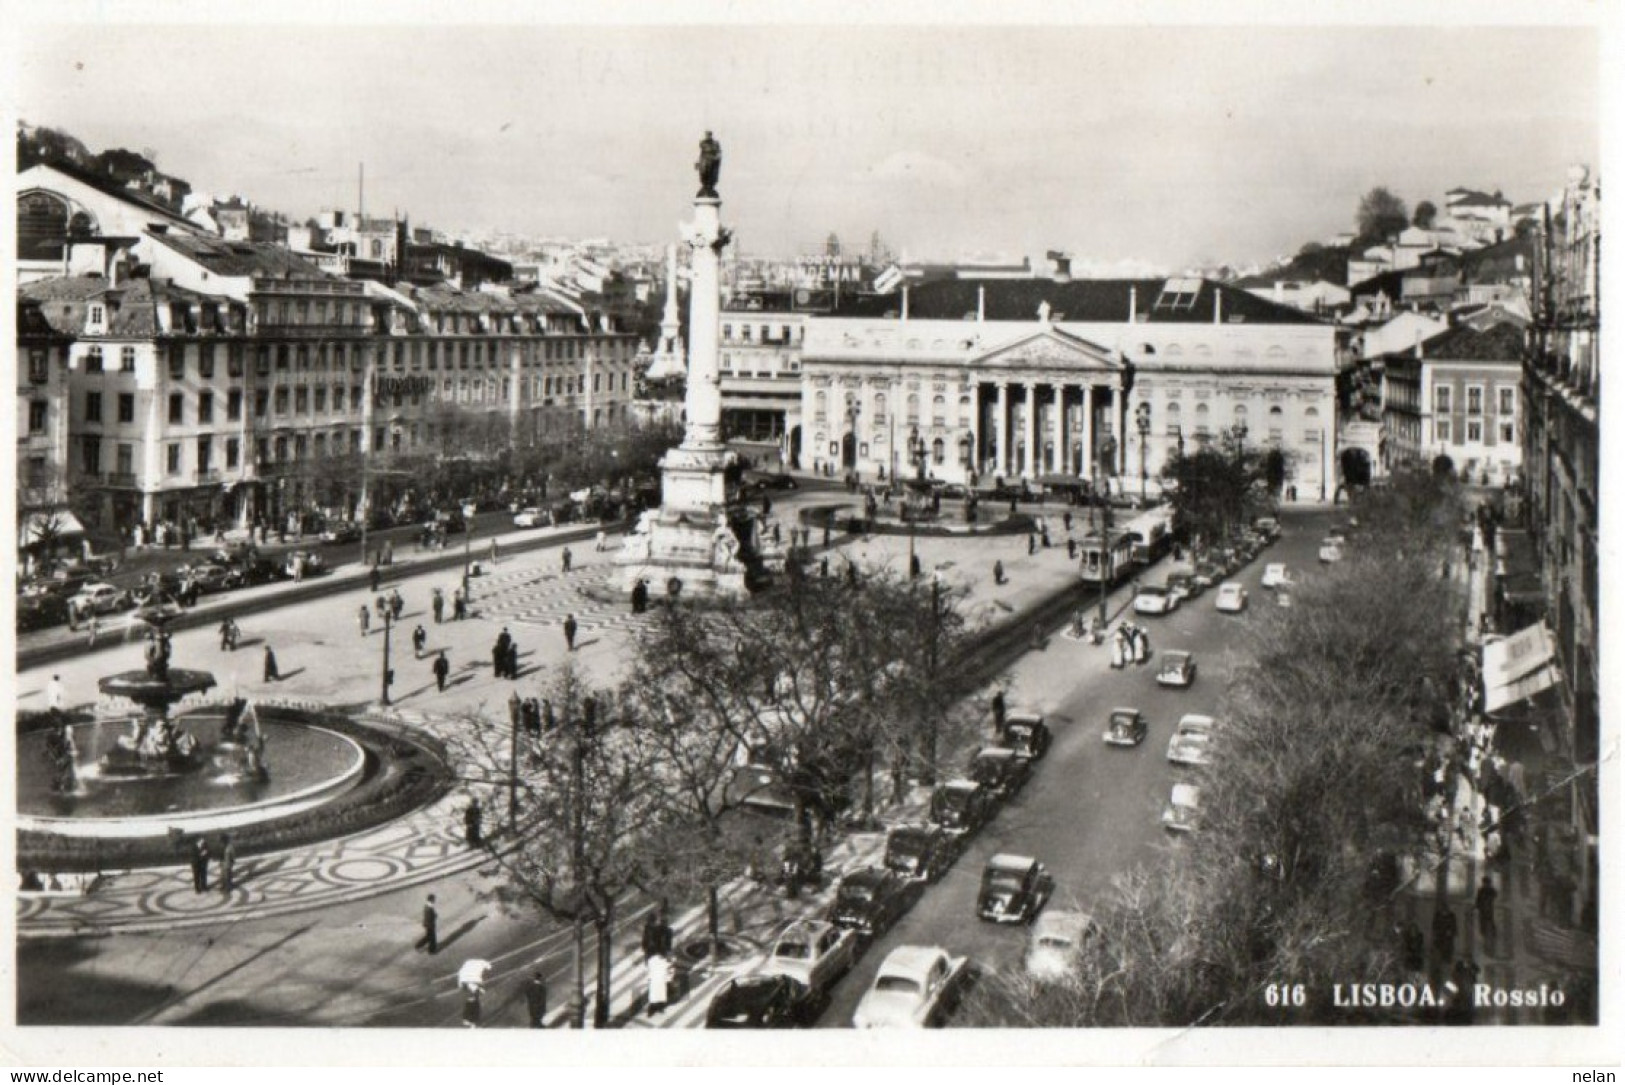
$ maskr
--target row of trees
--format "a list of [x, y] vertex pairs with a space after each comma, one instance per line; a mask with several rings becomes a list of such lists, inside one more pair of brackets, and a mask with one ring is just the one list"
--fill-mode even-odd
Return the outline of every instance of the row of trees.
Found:
[[1221, 540], [1253, 522], [1256, 517], [1272, 513], [1288, 474], [1289, 456], [1280, 449], [1247, 446], [1241, 438], [1225, 432], [1216, 447], [1204, 445], [1193, 452], [1177, 456], [1166, 465], [1162, 474], [1168, 499], [1174, 511], [1174, 532], [1198, 545]]
[[705, 900], [712, 939], [720, 937], [719, 890], [761, 861], [777, 840], [764, 839], [763, 822], [736, 811], [748, 795], [730, 784], [735, 768], [747, 758], [770, 773], [795, 810], [783, 834], [811, 840], [842, 816], [871, 817], [887, 777], [895, 795], [909, 776], [930, 780], [944, 751], [960, 746], [975, 722], [955, 705], [965, 691], [948, 668], [962, 650], [967, 631], [958, 593], [938, 583], [909, 582], [881, 569], [849, 577], [810, 577], [794, 571], [777, 590], [746, 605], [710, 609], [676, 603], [659, 608], [639, 636], [623, 682], [611, 688], [593, 687], [567, 664], [542, 685], [555, 726], [534, 743], [514, 729], [470, 720], [464, 774], [525, 827], [516, 849], [492, 851], [507, 875], [502, 898], [574, 923], [582, 962], [588, 925], [598, 932], [601, 1015], [607, 1005], [608, 946], [618, 904], [633, 890], [658, 899]]
[[[1293, 607], [1258, 612], [1248, 624], [1248, 660], [1229, 688], [1211, 764], [1201, 773], [1203, 824], [1191, 840], [1157, 864], [1122, 877], [1108, 897], [1090, 903], [1099, 932], [1075, 974], [1054, 985], [1001, 976], [980, 987], [968, 1009], [975, 1023], [1032, 1026], [1188, 1026], [1202, 1024], [1354, 1023], [1361, 1012], [1331, 1006], [1334, 983], [1395, 981], [1402, 978], [1392, 909], [1398, 856], [1418, 851], [1425, 831], [1417, 760], [1452, 668], [1458, 604], [1438, 570], [1453, 543], [1461, 505], [1449, 481], [1417, 474], [1359, 499], [1360, 532], [1345, 561], [1295, 590]], [[1304, 1005], [1285, 1008], [1269, 993], [1302, 985]]]

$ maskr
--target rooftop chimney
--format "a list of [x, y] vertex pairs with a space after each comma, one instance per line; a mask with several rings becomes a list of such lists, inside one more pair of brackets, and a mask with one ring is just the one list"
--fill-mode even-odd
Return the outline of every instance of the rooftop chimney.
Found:
[[1137, 288], [1131, 284], [1129, 292], [1129, 303], [1128, 308], [1127, 323], [1133, 324], [1136, 320], [1137, 298]]
[[1070, 255], [1059, 251], [1052, 251], [1047, 254], [1050, 260], [1054, 262], [1053, 280], [1058, 283], [1066, 283], [1071, 281], [1070, 263], [1071, 259]]
[[909, 317], [909, 287], [905, 284], [902, 289], [902, 298], [901, 319], [906, 322]]
[[978, 292], [977, 319], [978, 324], [985, 322], [985, 286], [978, 285]]
[[1222, 293], [1215, 284], [1214, 291], [1214, 323], [1218, 324], [1222, 323]]

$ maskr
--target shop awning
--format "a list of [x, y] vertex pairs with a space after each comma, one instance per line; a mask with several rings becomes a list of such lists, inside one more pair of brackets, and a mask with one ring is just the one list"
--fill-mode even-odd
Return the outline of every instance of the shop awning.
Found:
[[24, 550], [50, 541], [63, 542], [83, 536], [85, 532], [84, 526], [71, 511], [64, 509], [50, 512], [30, 512], [22, 518], [19, 527], [19, 547]]
[[1485, 643], [1482, 654], [1482, 667], [1486, 713], [1491, 713], [1512, 703], [1532, 697], [1555, 684], [1558, 677], [1555, 661], [1555, 645], [1545, 622], [1540, 622], [1503, 639]]

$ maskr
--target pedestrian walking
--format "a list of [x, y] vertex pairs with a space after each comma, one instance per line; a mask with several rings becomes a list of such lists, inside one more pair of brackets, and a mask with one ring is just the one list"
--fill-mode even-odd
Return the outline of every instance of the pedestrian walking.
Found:
[[195, 842], [192, 850], [190, 862], [194, 888], [195, 893], [201, 894], [208, 890], [208, 877], [209, 849], [205, 839], [199, 837]]
[[59, 675], [53, 674], [47, 686], [47, 702], [48, 708], [54, 711], [61, 711], [64, 706], [64, 687]]
[[432, 590], [431, 607], [435, 624], [441, 624], [443, 620], [444, 604], [444, 598], [441, 589], [437, 588]]
[[563, 624], [563, 631], [567, 646], [567, 651], [573, 652], [575, 648], [575, 643], [578, 627], [573, 614], [568, 614]]
[[478, 799], [472, 799], [469, 804], [464, 810], [463, 816], [466, 842], [470, 848], [480, 848], [483, 844], [482, 822], [483, 812]]
[[909, 558], [909, 575], [910, 579], [917, 579], [920, 577], [922, 570], [921, 562], [917, 554], [911, 554]]
[[377, 593], [381, 585], [381, 570], [375, 563], [371, 569], [369, 577], [370, 592]]
[[389, 599], [389, 607], [391, 611], [393, 619], [397, 621], [401, 619], [404, 609], [404, 600], [397, 588], [391, 592]]
[[1498, 893], [1489, 875], [1485, 874], [1475, 895], [1474, 906], [1477, 917], [1480, 937], [1486, 947], [1494, 946], [1496, 931], [1495, 909]]
[[420, 622], [415, 628], [412, 634], [412, 642], [414, 650], [414, 658], [421, 658], [423, 652], [426, 645], [427, 633], [423, 625]]
[[1002, 689], [995, 691], [991, 701], [991, 710], [995, 733], [1001, 733], [1006, 716], [1006, 700]]
[[491, 538], [489, 545], [489, 559], [492, 564], [496, 564], [499, 554], [499, 541], [495, 538]]
[[443, 649], [436, 657], [432, 667], [432, 672], [436, 680], [438, 692], [444, 692], [450, 667], [446, 653]]
[[651, 1017], [666, 1010], [668, 1004], [672, 969], [668, 957], [656, 955], [646, 959], [646, 967], [648, 984], [647, 993], [647, 1015]]
[[1064, 529], [1068, 532], [1070, 532], [1072, 528], [1072, 514], [1068, 511], [1063, 511], [1063, 523]]
[[1432, 924], [1433, 947], [1435, 957], [1441, 968], [1447, 966], [1453, 958], [1458, 925], [1454, 912], [1447, 905], [1441, 905], [1436, 908]]
[[570, 548], [566, 546], [562, 549], [561, 558], [562, 572], [567, 574], [571, 571], [572, 555]]
[[234, 650], [233, 624], [230, 618], [222, 619], [218, 632], [220, 639], [220, 651]]
[[596, 533], [595, 547], [595, 551], [600, 552], [606, 550], [607, 540], [606, 530], [601, 529]]
[[91, 613], [87, 622], [87, 648], [94, 648], [96, 644], [99, 631], [99, 615]]
[[438, 913], [435, 894], [431, 893], [427, 896], [422, 912], [421, 920], [423, 936], [417, 944], [425, 946], [428, 954], [436, 954], [438, 950], [438, 942], [437, 931]]
[[996, 585], [1002, 585], [1006, 583], [1005, 570], [1001, 560], [996, 560], [993, 567], [994, 578]]
[[1076, 559], [1077, 555], [1077, 545], [1076, 540], [1069, 536], [1067, 540], [1067, 547], [1069, 559]]
[[461, 589], [454, 589], [453, 598], [453, 621], [459, 621], [464, 620], [467, 616], [467, 600]]
[[647, 581], [640, 578], [633, 587], [630, 599], [633, 614], [641, 614], [646, 611], [648, 602], [648, 592]]
[[281, 680], [277, 660], [271, 646], [267, 644], [264, 649], [263, 660], [263, 681], [270, 682]]
[[516, 640], [508, 645], [505, 660], [505, 666], [507, 677], [511, 680], [517, 681], [519, 677], [519, 651]]
[[382, 594], [379, 594], [374, 601], [374, 607], [380, 622], [385, 620], [392, 614], [390, 603], [388, 598]]
[[663, 900], [646, 918], [641, 937], [640, 945], [646, 961], [654, 957], [668, 956], [672, 953], [674, 944], [674, 931], [667, 920], [666, 905]]
[[370, 630], [371, 610], [366, 604], [362, 604], [359, 608], [358, 613], [358, 627], [361, 635], [364, 637], [368, 635]]
[[548, 996], [548, 989], [542, 972], [538, 969], [525, 984], [524, 990], [529, 1028], [536, 1029], [545, 1028]]
[[230, 895], [234, 887], [234, 879], [236, 855], [236, 850], [230, 834], [222, 834], [219, 864], [220, 882], [221, 890], [223, 895]]

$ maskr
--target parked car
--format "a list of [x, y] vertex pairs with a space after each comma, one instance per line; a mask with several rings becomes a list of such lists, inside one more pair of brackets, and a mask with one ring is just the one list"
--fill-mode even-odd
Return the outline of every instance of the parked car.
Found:
[[855, 931], [817, 919], [802, 919], [791, 922], [774, 942], [762, 969], [764, 973], [789, 976], [815, 991], [827, 992], [838, 978], [849, 970], [858, 955], [858, 937]]
[[1321, 563], [1330, 564], [1342, 561], [1343, 551], [1342, 541], [1329, 537], [1323, 540], [1318, 551], [1318, 558]]
[[1050, 748], [1052, 736], [1043, 716], [1035, 712], [1014, 711], [1007, 714], [1001, 727], [998, 741], [999, 745], [1013, 751], [1018, 758], [1035, 762], [1042, 759]]
[[754, 485], [763, 490], [794, 490], [799, 488], [799, 482], [792, 475], [782, 472], [748, 471], [744, 476], [746, 482]]
[[725, 786], [724, 801], [727, 806], [741, 806], [779, 817], [794, 816], [795, 800], [774, 769], [767, 766], [748, 764], [733, 769]]
[[1197, 563], [1192, 574], [1192, 580], [1197, 586], [1199, 590], [1212, 587], [1221, 581], [1226, 574], [1223, 568], [1217, 561], [1210, 559], [1205, 559]]
[[109, 583], [89, 583], [68, 599], [67, 604], [71, 612], [81, 616], [112, 613], [129, 608], [133, 602], [130, 592], [118, 588]]
[[959, 837], [935, 824], [901, 826], [888, 832], [883, 862], [887, 868], [900, 876], [934, 882], [952, 866], [960, 851]]
[[18, 595], [16, 609], [16, 624], [18, 632], [27, 632], [64, 623], [68, 617], [68, 600], [61, 595], [48, 593]]
[[207, 562], [185, 567], [180, 570], [182, 582], [201, 594], [208, 594], [229, 590], [241, 585], [241, 575], [233, 568], [212, 562]]
[[1287, 580], [1287, 566], [1283, 563], [1271, 563], [1266, 565], [1260, 581], [1260, 586], [1267, 589], [1275, 589]]
[[1254, 530], [1266, 536], [1272, 542], [1276, 540], [1281, 536], [1282, 530], [1278, 519], [1272, 516], [1265, 516], [1255, 519], [1253, 526]]
[[1169, 802], [1165, 808], [1161, 820], [1165, 829], [1177, 832], [1190, 832], [1199, 827], [1201, 815], [1200, 806], [1200, 788], [1195, 785], [1187, 783], [1177, 783], [1173, 785]]
[[955, 779], [937, 786], [932, 795], [930, 817], [932, 823], [954, 832], [973, 832], [987, 822], [994, 812], [994, 801], [987, 791], [973, 780]]
[[1239, 582], [1228, 581], [1220, 586], [1215, 601], [1215, 606], [1218, 611], [1225, 613], [1241, 613], [1247, 606], [1248, 594]]
[[254, 544], [244, 541], [226, 544], [216, 549], [210, 556], [209, 560], [221, 565], [234, 566], [257, 556], [258, 552]]
[[1169, 742], [1167, 750], [1167, 760], [1174, 764], [1186, 766], [1198, 766], [1207, 764], [1210, 759], [1210, 750], [1215, 724], [1214, 717], [1198, 714], [1187, 714], [1181, 717]]
[[1165, 615], [1175, 611], [1180, 599], [1162, 586], [1154, 585], [1142, 585], [1135, 594], [1133, 605], [1134, 610], [1137, 614], [1156, 615]]
[[717, 992], [707, 1008], [706, 1029], [766, 1029], [811, 1028], [828, 1004], [828, 995], [813, 990], [799, 980], [782, 974], [759, 973], [731, 979]]
[[256, 556], [243, 561], [234, 566], [243, 586], [251, 586], [280, 581], [284, 575], [281, 567], [271, 560]]
[[1001, 747], [984, 747], [976, 753], [968, 766], [966, 775], [1001, 800], [1013, 798], [1027, 782], [1031, 774], [1031, 767], [1028, 759], [1021, 757], [1012, 749]]
[[852, 872], [841, 879], [827, 914], [828, 922], [871, 938], [887, 929], [908, 910], [918, 898], [922, 889], [921, 883], [900, 877], [885, 867], [871, 865]]
[[1145, 739], [1148, 729], [1148, 725], [1142, 713], [1137, 709], [1129, 707], [1119, 707], [1113, 709], [1109, 715], [1103, 739], [1108, 745], [1121, 746], [1137, 746]]
[[516, 528], [532, 528], [546, 525], [548, 521], [546, 510], [538, 507], [527, 507], [518, 511], [513, 518], [513, 523]]
[[1035, 918], [1054, 891], [1053, 879], [1044, 866], [1032, 857], [1000, 853], [990, 858], [983, 872], [977, 904], [978, 918], [1001, 923], [1026, 923]]
[[1194, 682], [1197, 672], [1197, 667], [1193, 654], [1187, 651], [1170, 650], [1162, 652], [1155, 680], [1160, 685], [1186, 689]]
[[319, 538], [326, 543], [346, 543], [358, 541], [361, 535], [361, 529], [359, 524], [349, 521], [326, 521], [319, 532]]
[[853, 1017], [853, 1026], [862, 1029], [885, 1027], [930, 1027], [941, 1023], [956, 1003], [971, 975], [967, 957], [953, 957], [939, 947], [901, 946], [891, 951], [881, 965], [870, 988], [860, 1000]]
[[1197, 580], [1193, 573], [1172, 573], [1165, 579], [1164, 588], [1168, 593], [1183, 602], [1197, 597], [1205, 586]]
[[290, 578], [294, 577], [301, 561], [303, 565], [303, 576], [317, 576], [325, 573], [329, 570], [325, 559], [316, 551], [300, 550], [289, 553], [282, 565], [282, 571], [285, 576]]
[[1095, 928], [1090, 916], [1080, 911], [1048, 910], [1037, 917], [1033, 925], [1024, 964], [1028, 974], [1040, 980], [1062, 979], [1071, 973], [1081, 960], [1084, 949]]

